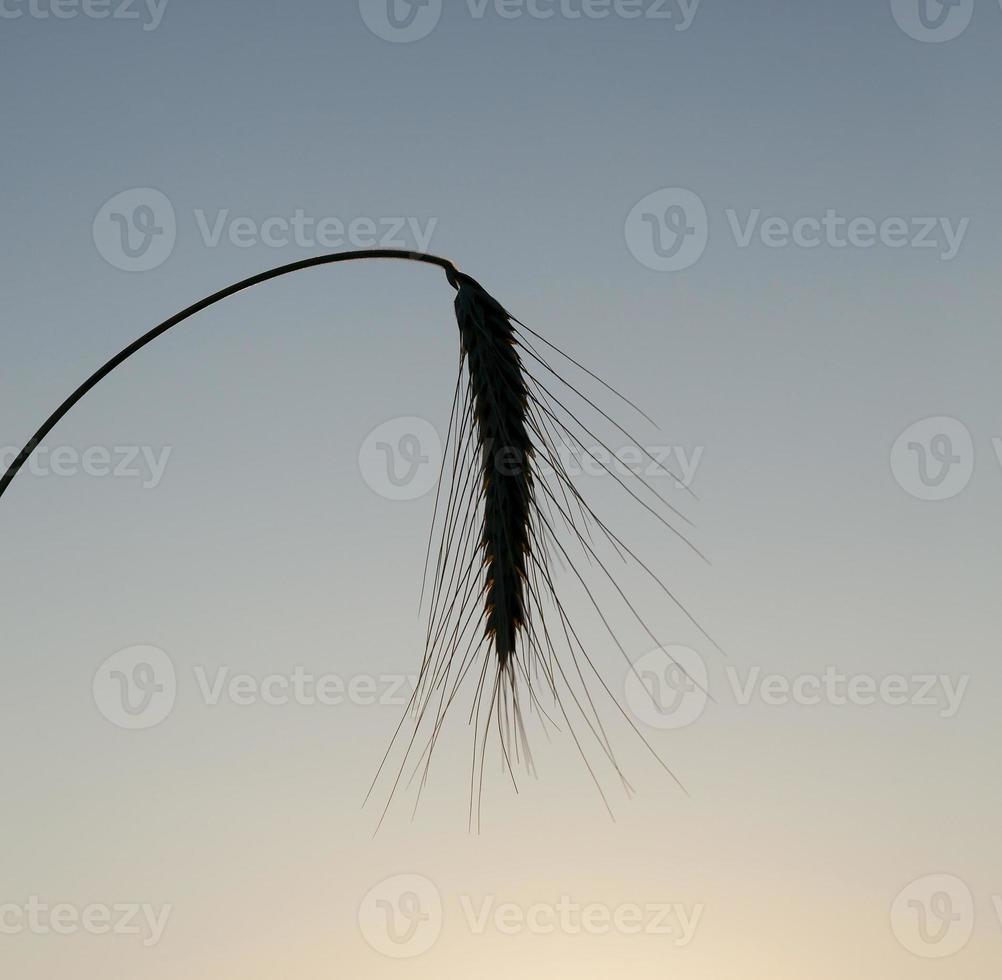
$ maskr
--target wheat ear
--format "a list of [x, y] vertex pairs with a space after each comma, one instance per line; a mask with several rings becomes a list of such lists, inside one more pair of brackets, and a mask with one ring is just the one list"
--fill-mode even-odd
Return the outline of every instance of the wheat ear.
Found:
[[515, 343], [513, 326], [504, 309], [471, 278], [461, 275], [455, 277], [457, 292], [455, 308], [474, 401], [473, 411], [481, 453], [483, 509], [481, 540], [484, 567], [485, 633], [493, 642], [499, 670], [510, 671], [518, 637], [525, 626], [525, 591], [527, 566], [530, 559], [530, 519], [534, 496], [531, 466], [534, 450], [528, 427], [528, 389]]
[[[631, 788], [615, 757], [592, 691], [607, 696], [639, 736], [639, 732], [596, 669], [556, 587], [551, 565], [554, 560], [569, 570], [624, 659], [627, 655], [571, 552], [599, 570], [650, 637], [657, 640], [599, 554], [600, 542], [644, 571], [684, 613], [684, 608], [654, 572], [597, 516], [575, 486], [560, 453], [599, 464], [629, 496], [675, 534], [665, 511], [682, 516], [645, 478], [622, 479], [598, 458], [588, 441], [612, 451], [568, 404], [575, 399], [635, 444], [637, 440], [550, 363], [540, 349], [546, 348], [636, 409], [597, 376], [508, 313], [483, 287], [447, 260], [422, 253], [397, 250], [370, 250], [321, 256], [277, 267], [218, 291], [153, 328], [98, 369], [49, 416], [0, 479], [0, 496], [53, 428], [101, 380], [164, 333], [229, 296], [287, 274], [329, 264], [375, 258], [414, 261], [442, 268], [456, 291], [455, 307], [461, 342], [460, 363], [446, 449], [452, 471], [440, 484], [431, 531], [441, 528], [434, 564], [431, 538], [425, 572], [432, 579], [425, 653], [409, 713], [415, 721], [387, 800], [387, 808], [412, 759], [411, 779], [427, 780], [433, 752], [447, 715], [469, 676], [476, 679], [469, 717], [475, 735], [471, 779], [471, 822], [479, 815], [489, 731], [496, 728], [502, 759], [513, 781], [518, 760], [533, 770], [523, 706], [538, 714], [545, 729], [554, 724], [540, 695], [554, 705], [557, 725], [563, 720], [605, 801], [585, 740], [611, 765], [626, 790]], [[370, 789], [371, 794], [404, 728], [402, 721]]]

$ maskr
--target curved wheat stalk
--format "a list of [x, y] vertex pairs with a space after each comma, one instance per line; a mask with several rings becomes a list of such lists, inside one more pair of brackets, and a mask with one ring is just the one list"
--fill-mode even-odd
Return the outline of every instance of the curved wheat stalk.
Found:
[[[514, 783], [517, 761], [533, 771], [524, 718], [527, 710], [538, 714], [545, 729], [554, 724], [540, 694], [567, 727], [601, 793], [601, 786], [582, 739], [588, 738], [628, 790], [592, 693], [596, 685], [640, 736], [595, 667], [557, 592], [552, 569], [554, 559], [569, 569], [618, 649], [627, 656], [572, 556], [575, 547], [611, 586], [654, 641], [658, 642], [599, 555], [596, 534], [622, 559], [635, 562], [677, 604], [675, 597], [646, 564], [600, 520], [575, 487], [560, 452], [598, 463], [632, 498], [676, 534], [662, 510], [681, 516], [642, 476], [632, 486], [601, 461], [586, 440], [612, 450], [566, 405], [572, 398], [582, 402], [636, 444], [632, 436], [553, 367], [539, 350], [544, 346], [621, 398], [617, 391], [512, 316], [480, 284], [440, 257], [400, 250], [369, 250], [321, 256], [281, 266], [220, 290], [161, 323], [103, 365], [61, 404], [37, 431], [0, 480], [0, 496], [51, 430], [104, 377], [167, 331], [229, 296], [283, 275], [323, 265], [373, 258], [412, 260], [442, 268], [456, 291], [455, 308], [461, 343], [460, 364], [445, 455], [453, 465], [448, 479], [441, 479], [431, 530], [441, 533], [433, 564], [430, 539], [424, 577], [431, 580], [425, 653], [408, 715], [414, 723], [385, 804], [387, 808], [412, 762], [410, 780], [427, 781], [433, 751], [448, 713], [469, 676], [476, 680], [469, 718], [475, 736], [471, 777], [471, 822], [478, 822], [488, 737], [496, 729], [502, 758]], [[375, 777], [370, 795], [403, 731], [405, 716]], [[543, 384], [535, 369], [557, 384]]]

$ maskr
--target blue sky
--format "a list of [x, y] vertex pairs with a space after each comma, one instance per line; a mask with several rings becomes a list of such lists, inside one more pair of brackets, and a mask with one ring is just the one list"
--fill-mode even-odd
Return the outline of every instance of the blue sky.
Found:
[[[100, 3], [6, 0], [0, 22], [4, 180], [0, 447], [18, 448], [63, 397], [104, 360], [164, 317], [234, 280], [326, 250], [388, 244], [443, 253], [484, 283], [519, 317], [601, 373], [659, 420], [640, 440], [689, 465], [697, 501], [664, 487], [692, 520], [709, 568], [657, 531], [597, 476], [581, 480], [729, 651], [725, 661], [640, 577], [626, 580], [668, 641], [696, 652], [714, 698], [676, 728], [643, 728], [686, 783], [687, 798], [621, 736], [638, 792], [609, 822], [567, 738], [539, 745], [541, 777], [515, 797], [499, 774], [491, 783], [483, 837], [465, 836], [468, 735], [458, 724], [415, 823], [406, 808], [379, 839], [359, 803], [401, 712], [387, 688], [416, 670], [423, 636], [416, 605], [434, 482], [394, 500], [373, 448], [421, 433], [419, 462], [446, 430], [457, 356], [451, 289], [436, 269], [374, 264], [312, 271], [229, 301], [159, 341], [80, 404], [2, 501], [6, 651], [0, 730], [9, 746], [0, 799], [10, 832], [0, 904], [144, 902], [173, 910], [155, 947], [118, 935], [0, 935], [0, 956], [21, 978], [50, 977], [72, 962], [76, 975], [326, 977], [337, 963], [378, 978], [400, 969], [358, 915], [434, 885], [444, 914], [432, 947], [402, 964], [414, 977], [448, 975], [475, 956], [506, 977], [518, 969], [587, 978], [625, 967], [636, 976], [931, 977], [948, 950], [962, 975], [982, 976], [1002, 945], [997, 796], [985, 775], [997, 769], [1000, 446], [998, 94], [1002, 9], [994, 0], [795, 3], [459, 2], [389, 8], [379, 3]], [[502, 932], [491, 908], [554, 909], [565, 891], [581, 904], [664, 906], [696, 929], [682, 947], [648, 935]], [[137, 647], [162, 651], [176, 687], [160, 724], [128, 732], [100, 687]], [[291, 682], [297, 671], [377, 686], [336, 703], [266, 703], [260, 687]], [[941, 942], [923, 941], [915, 910], [942, 911], [944, 893], [959, 919]], [[649, 637], [622, 620], [626, 652], [637, 662], [652, 654]], [[596, 651], [613, 688], [627, 691], [617, 650]], [[239, 675], [252, 678], [247, 704], [228, 685]]]

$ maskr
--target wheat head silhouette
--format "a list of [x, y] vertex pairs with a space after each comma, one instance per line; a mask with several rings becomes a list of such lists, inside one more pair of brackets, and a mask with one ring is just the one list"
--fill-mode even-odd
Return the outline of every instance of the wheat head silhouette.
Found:
[[[632, 435], [567, 379], [540, 352], [544, 348], [591, 379], [651, 422], [641, 410], [577, 361], [508, 313], [479, 283], [444, 258], [411, 251], [384, 249], [338, 253], [302, 260], [260, 273], [206, 297], [153, 328], [98, 369], [50, 415], [0, 478], [0, 496], [52, 429], [104, 377], [167, 331], [227, 297], [280, 276], [323, 265], [370, 259], [399, 259], [441, 267], [455, 291], [455, 309], [460, 335], [460, 361], [420, 596], [429, 609], [425, 648], [416, 687], [365, 799], [369, 800], [395, 751], [401, 757], [386, 798], [380, 824], [401, 784], [419, 780], [417, 799], [428, 778], [433, 752], [448, 712], [471, 677], [469, 720], [474, 739], [470, 786], [470, 823], [479, 827], [488, 737], [495, 730], [505, 768], [517, 790], [516, 768], [534, 769], [525, 720], [527, 710], [538, 715], [543, 729], [566, 726], [608, 811], [612, 811], [583, 739], [588, 738], [628, 792], [633, 791], [616, 758], [592, 692], [595, 686], [615, 707], [660, 765], [671, 774], [600, 675], [564, 606], [553, 578], [553, 561], [570, 571], [625, 660], [630, 660], [570, 553], [573, 547], [604, 577], [654, 642], [660, 645], [597, 551], [599, 535], [621, 560], [634, 562], [715, 646], [714, 642], [655, 573], [594, 512], [573, 483], [560, 451], [580, 460], [589, 459], [664, 526], [700, 554], [664, 513], [686, 520], [641, 474], [620, 475], [595, 452], [598, 447], [615, 454], [566, 404], [574, 398], [640, 448]], [[641, 448], [651, 463], [684, 487], [684, 483]], [[410, 720], [410, 737], [401, 739]]]

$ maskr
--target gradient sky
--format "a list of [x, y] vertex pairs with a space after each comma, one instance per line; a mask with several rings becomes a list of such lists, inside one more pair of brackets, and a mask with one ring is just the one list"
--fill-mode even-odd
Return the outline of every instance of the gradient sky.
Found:
[[[1, 266], [0, 447], [20, 447], [60, 400], [105, 359], [181, 307], [237, 279], [323, 250], [321, 243], [240, 246], [238, 219], [337, 219], [365, 240], [367, 227], [431, 230], [430, 250], [456, 260], [530, 325], [599, 371], [660, 421], [661, 431], [639, 424], [641, 442], [699, 453], [693, 500], [660, 483], [693, 522], [708, 568], [595, 476], [580, 483], [728, 651], [726, 660], [638, 573], [622, 576], [665, 642], [692, 647], [705, 663], [712, 700], [683, 728], [640, 727], [686, 785], [686, 796], [649, 760], [625, 724], [613, 730], [637, 795], [609, 792], [617, 820], [610, 822], [567, 735], [537, 740], [539, 777], [515, 795], [496, 765], [489, 773], [482, 834], [466, 833], [469, 738], [460, 718], [441, 747], [431, 785], [413, 822], [406, 795], [379, 836], [361, 801], [402, 711], [397, 704], [209, 704], [198, 677], [330, 674], [383, 684], [417, 670], [423, 636], [417, 596], [434, 494], [392, 501], [359, 456], [377, 426], [413, 416], [444, 434], [458, 356], [450, 288], [436, 269], [374, 263], [308, 272], [230, 300], [165, 337], [88, 397], [48, 440], [79, 454], [134, 446], [167, 461], [160, 478], [22, 473], [0, 505], [4, 607], [0, 906], [149, 904], [172, 909], [162, 939], [147, 949], [137, 935], [33, 934], [0, 908], [0, 968], [18, 979], [429, 977], [840, 978], [989, 977], [1002, 956], [1002, 864], [997, 843], [1002, 540], [999, 290], [1002, 150], [998, 121], [1002, 8], [981, 0], [958, 37], [916, 39], [918, 0], [811, 4], [706, 0], [680, 18], [586, 18], [478, 8], [450, 0], [428, 37], [397, 44], [368, 29], [358, 3], [171, 0], [128, 17], [50, 16], [52, 3], [6, 0], [0, 30], [4, 261]], [[772, 674], [801, 689], [828, 670], [874, 682], [901, 675], [913, 696], [927, 674], [962, 691], [958, 704], [769, 703], [759, 687], [743, 705], [734, 688]], [[128, 732], [108, 717], [107, 658], [140, 644], [164, 651], [176, 676], [176, 704], [159, 726]], [[496, 906], [551, 910], [565, 897], [582, 906], [682, 909], [697, 922], [687, 945], [659, 932], [499, 929]], [[629, 218], [639, 201], [670, 187], [693, 192], [706, 208], [706, 251], [688, 268], [658, 272]], [[902, 220], [908, 244], [804, 248], [735, 240], [752, 213], [793, 224], [831, 212], [844, 219]], [[177, 241], [154, 269], [116, 268], [112, 211], [142, 221], [134, 188], [156, 189], [174, 209]], [[413, 924], [433, 939], [427, 951], [378, 939], [379, 916], [394, 905], [405, 919], [413, 894], [423, 903]], [[925, 218], [963, 233], [954, 257], [910, 244]], [[618, 652], [594, 629], [596, 659], [618, 693], [627, 681]], [[655, 644], [619, 610], [616, 621], [629, 657], [640, 662]], [[947, 450], [950, 483], [922, 482], [918, 458]], [[971, 0], [948, 15], [967, 21]]]

